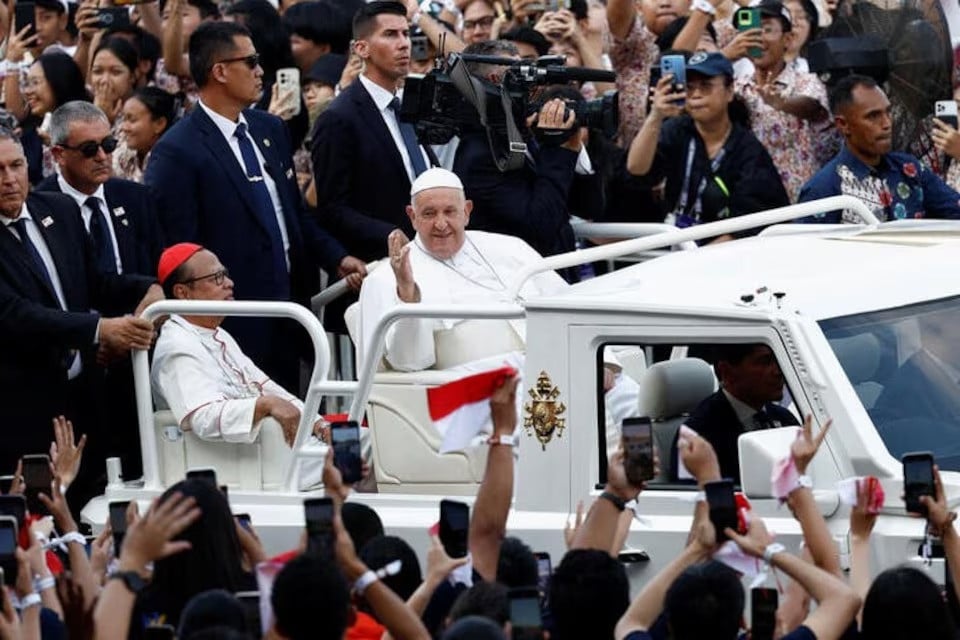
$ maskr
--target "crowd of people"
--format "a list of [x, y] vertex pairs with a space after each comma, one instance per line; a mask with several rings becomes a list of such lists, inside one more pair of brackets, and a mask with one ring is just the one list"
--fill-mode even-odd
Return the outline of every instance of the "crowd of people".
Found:
[[[139, 477], [141, 461], [129, 352], [152, 349], [156, 405], [171, 408], [181, 429], [211, 440], [252, 442], [264, 418], [275, 418], [292, 446], [301, 417], [301, 364], [311, 356], [305, 334], [289, 320], [174, 316], [158, 327], [138, 316], [158, 299], [294, 301], [306, 305], [321, 286], [321, 270], [353, 291], [325, 308], [324, 327], [346, 334], [349, 305], [359, 301], [359, 326], [353, 332], [361, 357], [380, 317], [395, 305], [412, 302], [506, 302], [512, 274], [529, 263], [591, 243], [575, 237], [572, 220], [659, 222], [685, 227], [837, 194], [854, 195], [882, 220], [960, 217], [960, 135], [951, 123], [930, 117], [924, 126], [932, 143], [919, 158], [894, 147], [891, 99], [874, 78], [851, 73], [825, 84], [809, 69], [804, 52], [839, 9], [815, 0], [760, 0], [754, 26], [738, 31], [733, 0], [435, 0], [234, 0], [164, 0], [117, 6], [103, 0], [34, 0], [32, 17], [12, 3], [0, 5], [2, 100], [0, 144], [0, 418], [5, 423], [0, 469], [12, 472], [23, 455], [47, 451], [50, 420], [55, 420], [54, 484], [42, 499], [54, 520], [26, 519], [0, 621], [0, 637], [142, 637], [151, 625], [173, 625], [180, 638], [261, 636], [243, 623], [235, 593], [258, 589], [253, 569], [267, 559], [253, 530], [235, 521], [223, 494], [195, 479], [173, 486], [141, 516], [132, 510], [122, 546], [105, 533], [87, 549], [77, 526], [79, 509], [105, 486], [104, 458], [120, 457], [126, 479]], [[738, 531], [715, 531], [698, 501], [687, 547], [630, 603], [626, 575], [617, 558], [629, 520], [624, 506], [643, 489], [625, 481], [621, 451], [612, 454], [606, 490], [576, 530], [542, 597], [551, 638], [738, 637], [745, 600], [737, 575], [711, 558], [723, 537], [792, 579], [777, 616], [778, 638], [953, 636], [939, 590], [921, 573], [896, 568], [871, 581], [865, 544], [875, 516], [859, 505], [850, 517], [854, 567], [846, 587], [829, 533], [806, 485], [786, 500], [803, 529], [805, 560], [775, 545], [757, 516]], [[499, 638], [509, 634], [510, 592], [537, 584], [536, 560], [524, 542], [503, 536], [513, 490], [513, 455], [500, 439], [516, 428], [516, 379], [509, 380], [493, 399], [494, 439], [470, 523], [470, 572], [435, 543], [424, 576], [412, 559], [393, 575], [382, 568], [412, 551], [405, 541], [385, 536], [375, 514], [353, 502], [332, 464], [322, 467], [325, 490], [336, 502], [334, 558], [289, 553], [271, 591], [269, 637]], [[452, 138], [436, 145], [411, 118], [403, 87], [449, 53], [463, 54], [473, 87], [497, 99], [514, 63], [558, 54], [560, 64], [592, 70], [596, 80], [530, 88], [509, 145], [483, 119], [464, 116]], [[471, 357], [441, 351], [434, 336], [458, 325], [451, 321], [408, 321], [388, 332], [382, 367], [400, 370], [475, 368], [485, 357], [524, 352], [524, 323], [512, 321]], [[675, 468], [700, 484], [737, 474], [736, 451], [706, 423], [674, 442]], [[778, 397], [736, 388], [736, 368], [751, 352], [726, 359], [714, 404], [743, 424]], [[960, 570], [960, 548], [942, 492], [925, 502], [930, 530], [942, 536], [951, 570]], [[600, 264], [531, 279], [520, 296], [549, 294], [596, 273]], [[616, 90], [614, 127], [581, 120], [587, 103]], [[793, 451], [802, 470], [817, 448], [808, 434]], [[809, 222], [857, 222], [854, 213], [835, 210]], [[683, 77], [660, 68], [666, 55], [683, 59]], [[924, 611], [903, 628], [898, 611]], [[389, 263], [367, 277], [367, 263], [382, 259]], [[701, 241], [728, 242], [755, 229]], [[318, 415], [313, 434], [327, 438]]]

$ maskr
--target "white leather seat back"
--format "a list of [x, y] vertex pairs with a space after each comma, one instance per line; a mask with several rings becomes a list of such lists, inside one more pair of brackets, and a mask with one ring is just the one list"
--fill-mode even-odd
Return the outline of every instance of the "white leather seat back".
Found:
[[434, 332], [436, 359], [435, 369], [448, 369], [466, 363], [505, 353], [524, 350], [525, 346], [517, 333], [506, 320], [468, 320], [458, 323], [450, 329]]
[[660, 474], [657, 480], [669, 480], [672, 468], [676, 464], [671, 455], [672, 445], [679, 427], [698, 404], [716, 390], [717, 382], [713, 371], [709, 364], [698, 358], [683, 358], [655, 363], [647, 369], [640, 387], [640, 404], [645, 415], [652, 419], [654, 440], [660, 460]]

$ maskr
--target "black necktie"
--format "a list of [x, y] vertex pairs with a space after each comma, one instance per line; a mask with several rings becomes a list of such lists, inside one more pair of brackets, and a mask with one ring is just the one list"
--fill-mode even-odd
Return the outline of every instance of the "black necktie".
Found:
[[20, 217], [11, 224], [18, 233], [22, 244], [33, 261], [34, 265], [49, 287], [52, 294], [56, 297], [56, 292], [49, 272], [39, 252], [27, 233], [27, 218]]
[[245, 123], [241, 122], [237, 126], [234, 134], [238, 141], [247, 178], [250, 182], [255, 196], [254, 207], [263, 224], [270, 234], [272, 239], [272, 254], [274, 262], [274, 267], [278, 273], [285, 273], [287, 268], [282, 237], [275, 209], [260, 168], [260, 164], [252, 143], [246, 133], [247, 129]]
[[100, 207], [99, 200], [95, 197], [88, 197], [84, 204], [91, 210], [91, 216], [89, 228], [89, 234], [94, 247], [97, 269], [103, 273], [117, 273], [116, 256], [104, 211]]
[[763, 409], [754, 415], [753, 418], [754, 423], [758, 429], [766, 429], [773, 428], [774, 424], [767, 413]]
[[396, 116], [403, 141], [409, 157], [415, 178], [426, 170], [426, 166], [420, 149], [415, 130], [412, 124], [405, 122], [401, 122], [399, 118], [400, 112], [400, 98], [394, 97], [389, 106]]

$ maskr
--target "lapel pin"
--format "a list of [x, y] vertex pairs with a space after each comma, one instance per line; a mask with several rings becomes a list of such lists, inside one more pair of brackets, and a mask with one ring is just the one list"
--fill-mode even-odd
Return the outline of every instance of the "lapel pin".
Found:
[[55, 223], [54, 222], [52, 218], [48, 216], [49, 217], [46, 217], [41, 220], [41, 224], [46, 228], [51, 226]]
[[121, 224], [126, 227], [127, 226], [130, 224], [126, 218], [122, 218], [124, 219], [120, 220]]
[[269, 139], [264, 139], [263, 142], [266, 147], [270, 147], [271, 145], [271, 143]]
[[289, 179], [293, 178], [293, 170], [292, 168], [288, 168], [285, 175], [286, 175], [286, 178]]
[[121, 206], [113, 209], [113, 213], [115, 217], [120, 217], [125, 215], [125, 209]]

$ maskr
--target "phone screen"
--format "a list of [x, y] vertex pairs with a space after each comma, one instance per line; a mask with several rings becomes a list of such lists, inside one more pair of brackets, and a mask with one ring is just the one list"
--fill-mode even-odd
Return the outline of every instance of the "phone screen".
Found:
[[18, 563], [15, 554], [17, 546], [18, 531], [16, 523], [12, 517], [4, 516], [0, 518], [0, 568], [3, 572], [5, 585], [12, 586], [15, 584], [18, 573]]
[[114, 543], [114, 556], [119, 557], [122, 544], [127, 528], [126, 512], [129, 506], [129, 501], [117, 501], [109, 503], [109, 517]]
[[331, 438], [334, 451], [334, 464], [341, 473], [343, 482], [347, 484], [354, 484], [362, 479], [362, 462], [359, 427], [356, 421], [336, 422], [331, 425]]
[[912, 453], [903, 456], [904, 493], [907, 511], [926, 515], [926, 507], [918, 500], [922, 495], [935, 496], [935, 489], [933, 475], [933, 458], [931, 453]]
[[461, 502], [449, 500], [442, 500], [440, 504], [440, 519], [439, 536], [446, 552], [452, 558], [466, 557], [468, 548], [469, 506]]
[[751, 592], [751, 640], [773, 640], [776, 627], [776, 613], [778, 605], [778, 590], [771, 588], [753, 588]]
[[249, 591], [247, 592], [239, 592], [234, 595], [243, 606], [246, 620], [248, 633], [254, 637], [260, 637], [263, 631], [262, 627], [260, 609], [260, 593], [257, 591]]
[[537, 559], [538, 571], [538, 589], [541, 595], [546, 595], [548, 592], [550, 579], [552, 575], [552, 565], [550, 555], [545, 552], [537, 552], [535, 555]]
[[15, 481], [15, 476], [11, 475], [4, 475], [0, 477], [0, 493], [5, 494], [9, 494], [11, 490], [14, 479]]
[[714, 526], [718, 540], [724, 540], [728, 537], [724, 532], [726, 528], [737, 529], [738, 522], [733, 482], [729, 480], [723, 480], [705, 484], [704, 488], [709, 508], [710, 519]]
[[513, 630], [512, 640], [540, 640], [542, 636], [542, 616], [538, 594], [526, 589], [522, 589], [510, 593], [510, 619]]
[[217, 479], [215, 470], [210, 468], [205, 468], [203, 469], [195, 469], [187, 471], [186, 476], [187, 479], [197, 479], [206, 481], [212, 484], [213, 486], [218, 487]]
[[17, 522], [20, 527], [24, 526], [26, 518], [26, 502], [23, 496], [17, 495], [5, 495], [0, 497], [0, 515], [13, 517]]
[[25, 485], [24, 493], [29, 511], [33, 514], [40, 515], [48, 515], [47, 509], [39, 500], [38, 496], [41, 492], [47, 495], [51, 493], [52, 478], [49, 457], [45, 455], [27, 455], [22, 458], [22, 468]]
[[625, 456], [624, 464], [627, 479], [631, 485], [638, 487], [643, 483], [654, 478], [654, 465], [652, 427], [650, 418], [628, 418], [623, 420], [621, 430]]
[[15, 28], [18, 33], [28, 26], [32, 28], [27, 33], [28, 36], [35, 32], [35, 3], [31, 2], [17, 2], [15, 8]]
[[236, 514], [235, 517], [242, 528], [246, 529], [248, 531], [252, 531], [252, 519], [250, 514], [244, 513]]
[[308, 553], [325, 557], [332, 557], [334, 550], [334, 533], [333, 528], [334, 506], [331, 498], [316, 498], [304, 500], [305, 518], [308, 540], [307, 549]]

